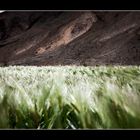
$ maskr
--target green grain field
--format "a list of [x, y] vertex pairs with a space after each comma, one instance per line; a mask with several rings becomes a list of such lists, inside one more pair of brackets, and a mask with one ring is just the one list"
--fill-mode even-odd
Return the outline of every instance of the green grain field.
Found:
[[55, 66], [53, 67], [49, 66], [45, 67], [25, 66], [10, 66], [8, 67], [0, 67], [0, 128], [17, 129], [103, 129], [126, 128], [126, 129], [133, 128], [140, 128], [140, 66], [101, 66], [97, 67]]

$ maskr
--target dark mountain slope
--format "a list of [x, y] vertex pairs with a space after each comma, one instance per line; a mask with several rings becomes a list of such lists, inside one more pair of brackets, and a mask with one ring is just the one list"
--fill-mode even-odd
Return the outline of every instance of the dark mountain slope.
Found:
[[88, 12], [5, 12], [0, 14], [0, 61], [1, 65], [74, 65], [102, 65], [106, 64], [121, 65], [140, 65], [140, 12], [96, 12], [90, 11]]

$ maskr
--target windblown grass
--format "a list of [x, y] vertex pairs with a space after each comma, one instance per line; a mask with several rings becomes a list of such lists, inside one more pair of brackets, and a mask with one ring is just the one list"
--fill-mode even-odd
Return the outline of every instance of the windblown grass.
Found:
[[62, 128], [63, 129], [71, 129], [96, 128], [100, 129], [105, 128], [140, 128], [140, 66], [132, 66], [124, 67], [118, 66], [110, 67], [112, 66], [104, 67], [106, 66], [94, 67], [78, 67], [74, 66], [56, 67], [34, 67], [13, 66], [0, 68], [0, 128], [21, 128], [52, 129]]

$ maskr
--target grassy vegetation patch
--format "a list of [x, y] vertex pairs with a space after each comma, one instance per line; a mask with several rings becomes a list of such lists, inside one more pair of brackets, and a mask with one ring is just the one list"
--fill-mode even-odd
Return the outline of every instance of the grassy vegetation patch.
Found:
[[8, 67], [1, 67], [0, 70], [0, 128], [21, 128], [52, 129], [56, 129], [60, 128], [65, 129], [86, 129], [95, 128], [99, 129], [108, 128], [140, 128], [140, 66], [114, 66], [86, 67], [66, 66], [52, 67], [51, 66], [45, 67], [39, 67], [31, 66], [27, 67], [21, 66], [10, 66]]

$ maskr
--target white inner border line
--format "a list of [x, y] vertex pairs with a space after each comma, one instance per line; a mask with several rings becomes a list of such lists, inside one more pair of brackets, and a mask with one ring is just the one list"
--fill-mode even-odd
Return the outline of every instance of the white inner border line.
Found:
[[102, 11], [107, 12], [139, 12], [140, 10], [0, 10], [0, 13], [10, 11], [11, 12], [15, 12], [16, 11], [21, 12], [26, 11], [24, 12], [29, 12], [34, 11], [32, 12], [37, 11], [41, 12], [45, 11], [43, 12], [52, 11], [65, 11], [68, 12], [66, 11], [70, 12], [74, 11], [72, 12], [83, 11], [93, 11], [97, 12], [95, 11], [100, 12], [104, 12]]

